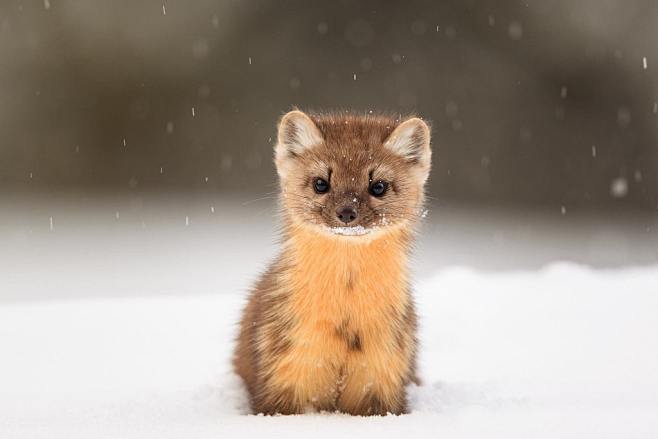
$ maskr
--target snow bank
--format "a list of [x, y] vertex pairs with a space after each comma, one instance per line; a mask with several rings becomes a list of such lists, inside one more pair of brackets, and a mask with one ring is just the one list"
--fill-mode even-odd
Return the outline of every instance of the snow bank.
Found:
[[334, 414], [277, 417], [247, 416], [244, 391], [229, 367], [232, 339], [243, 299], [239, 294], [184, 297], [127, 298], [0, 304], [0, 438], [61, 438], [276, 437], [407, 437], [478, 438], [485, 437], [658, 437], [658, 267], [600, 272], [561, 263], [537, 272], [486, 274], [458, 268], [445, 270], [418, 285], [417, 299], [421, 316], [421, 369], [424, 385], [410, 389], [413, 412], [409, 416], [360, 418]]

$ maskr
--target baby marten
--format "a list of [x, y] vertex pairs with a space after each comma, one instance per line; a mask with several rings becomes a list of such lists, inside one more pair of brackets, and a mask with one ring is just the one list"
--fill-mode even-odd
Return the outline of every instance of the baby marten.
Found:
[[282, 250], [252, 291], [243, 315], [234, 358], [234, 368], [246, 383], [253, 413], [294, 414], [316, 411], [337, 411], [357, 415], [401, 414], [406, 412], [406, 384], [416, 381], [416, 316], [409, 286], [408, 259], [416, 225], [424, 202], [424, 186], [431, 168], [430, 130], [425, 122], [415, 117], [404, 119], [384, 116], [337, 114], [307, 115], [300, 111], [290, 111], [279, 122], [275, 158], [281, 188]]

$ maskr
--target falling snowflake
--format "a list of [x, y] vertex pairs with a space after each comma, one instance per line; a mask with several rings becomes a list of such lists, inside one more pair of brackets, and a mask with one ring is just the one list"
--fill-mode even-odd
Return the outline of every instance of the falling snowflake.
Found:
[[626, 196], [628, 192], [628, 183], [626, 179], [622, 177], [612, 180], [610, 187], [610, 192], [613, 197], [618, 198], [622, 198]]
[[509, 24], [508, 29], [508, 35], [511, 39], [515, 40], [519, 40], [522, 38], [523, 34], [523, 30], [522, 25], [518, 22], [514, 21]]

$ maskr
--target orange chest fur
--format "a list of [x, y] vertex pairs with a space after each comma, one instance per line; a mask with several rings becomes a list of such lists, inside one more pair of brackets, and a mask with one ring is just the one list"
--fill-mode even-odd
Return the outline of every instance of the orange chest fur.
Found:
[[293, 238], [294, 253], [292, 267], [288, 275], [292, 291], [291, 310], [306, 329], [331, 333], [338, 327], [348, 327], [353, 331], [372, 334], [388, 332], [384, 330], [402, 312], [410, 299], [407, 291], [406, 236], [399, 232], [385, 235], [375, 239], [363, 240], [346, 237], [331, 237], [302, 233]]
[[285, 311], [292, 322], [289, 335], [290, 347], [268, 367], [268, 375], [272, 377], [271, 386], [283, 389], [293, 389], [293, 399], [302, 405], [312, 403], [320, 407], [358, 407], [364, 397], [373, 392], [384, 401], [397, 401], [400, 389], [410, 371], [413, 334], [405, 333], [403, 317], [411, 299], [407, 290], [406, 247], [406, 235], [392, 233], [368, 240], [326, 236], [309, 233], [298, 233], [287, 243], [285, 279], [281, 279], [289, 295], [286, 301]]

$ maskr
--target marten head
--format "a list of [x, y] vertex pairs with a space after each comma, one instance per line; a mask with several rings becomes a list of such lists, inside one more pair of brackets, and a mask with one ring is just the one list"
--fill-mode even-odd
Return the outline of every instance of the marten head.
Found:
[[311, 115], [295, 110], [284, 115], [278, 126], [278, 140], [275, 150], [275, 162], [280, 179], [284, 220], [294, 226], [312, 227], [324, 233], [353, 236], [364, 235], [394, 227], [404, 227], [417, 220], [424, 201], [424, 186], [431, 168], [430, 130], [427, 124], [419, 118], [396, 119], [392, 117], [367, 115], [361, 116], [343, 114]]

